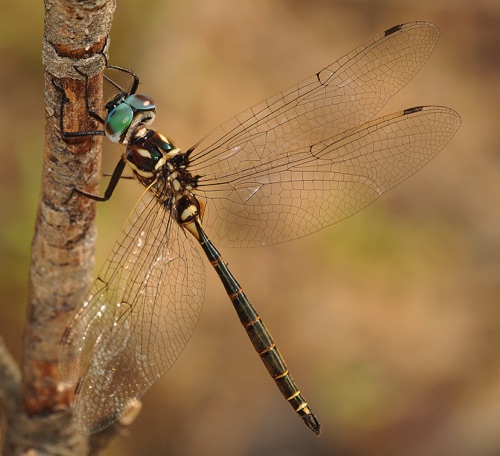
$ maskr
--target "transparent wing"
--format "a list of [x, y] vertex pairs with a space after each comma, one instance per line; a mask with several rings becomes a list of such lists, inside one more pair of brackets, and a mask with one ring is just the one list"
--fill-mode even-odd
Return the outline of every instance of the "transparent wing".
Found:
[[[366, 200], [366, 191], [356, 184], [350, 191], [345, 181], [357, 179], [356, 175], [349, 177], [345, 171], [356, 169], [347, 161], [355, 154], [364, 164], [367, 173], [381, 175], [385, 173], [385, 166], [411, 168], [414, 172], [427, 162], [422, 159], [408, 163], [387, 159], [383, 165], [369, 149], [378, 150], [378, 133], [373, 132], [374, 125], [365, 123], [374, 117], [392, 96], [409, 82], [429, 57], [438, 40], [439, 30], [432, 23], [412, 22], [383, 32], [310, 78], [227, 121], [209, 134], [192, 148], [190, 170], [200, 176], [199, 188], [207, 202], [204, 224], [211, 237], [221, 245], [238, 246], [252, 246], [282, 242], [303, 236], [349, 216], [375, 199]], [[445, 109], [417, 116], [420, 123], [444, 114], [442, 119], [433, 123], [439, 138], [424, 155], [429, 159], [437, 153], [453, 135], [457, 125], [457, 115]], [[408, 119], [397, 119], [393, 116], [388, 119], [381, 119], [377, 128], [387, 127], [393, 118], [396, 130], [405, 127], [416, 148], [418, 141], [428, 141]], [[315, 150], [328, 144], [335, 150], [336, 161], [331, 163], [316, 162]], [[371, 134], [363, 140], [376, 142], [371, 146], [358, 139], [369, 126]], [[389, 144], [392, 156], [397, 155], [398, 150]], [[448, 132], [446, 142], [444, 136], [443, 128]], [[307, 166], [308, 172], [297, 172]], [[310, 218], [316, 213], [317, 219]]]
[[373, 202], [385, 192], [402, 182], [430, 161], [452, 138], [461, 123], [459, 115], [448, 107], [428, 106], [402, 111], [371, 121], [333, 138], [291, 151], [281, 157], [255, 163], [252, 168], [238, 171], [230, 178], [210, 188], [205, 196], [209, 201], [206, 206], [205, 225], [212, 226], [221, 244], [242, 246], [246, 247], [277, 243], [299, 238], [345, 219]]
[[74, 408], [76, 425], [83, 434], [96, 432], [112, 424], [166, 372], [177, 359], [194, 330], [200, 314], [204, 293], [204, 270], [202, 261], [191, 239], [170, 216], [170, 212], [149, 194], [145, 194], [130, 217], [121, 236], [83, 303], [75, 312], [71, 323], [63, 337], [60, 362], [63, 377], [77, 384]]

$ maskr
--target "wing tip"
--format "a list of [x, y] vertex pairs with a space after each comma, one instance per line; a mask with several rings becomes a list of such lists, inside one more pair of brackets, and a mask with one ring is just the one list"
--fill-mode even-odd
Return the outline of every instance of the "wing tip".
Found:
[[387, 29], [384, 33], [385, 37], [386, 36], [390, 35], [398, 31], [402, 28], [404, 24], [399, 24], [395, 26], [394, 26], [389, 29]]
[[383, 32], [384, 36], [388, 36], [395, 33], [400, 31], [403, 29], [407, 29], [418, 28], [422, 29], [426, 28], [433, 31], [433, 33], [437, 33], [439, 36], [439, 28], [434, 24], [430, 22], [424, 21], [414, 21], [412, 22], [404, 23], [396, 25], [388, 29]]

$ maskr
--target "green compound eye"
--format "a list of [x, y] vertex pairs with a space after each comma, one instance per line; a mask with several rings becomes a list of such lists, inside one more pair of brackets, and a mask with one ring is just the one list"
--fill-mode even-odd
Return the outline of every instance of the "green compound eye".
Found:
[[121, 103], [112, 110], [108, 115], [105, 121], [105, 130], [106, 134], [111, 141], [115, 143], [119, 143], [122, 135], [128, 128], [132, 121], [134, 113], [132, 108], [129, 104]]
[[134, 94], [127, 97], [124, 102], [129, 105], [135, 110], [147, 111], [148, 110], [154, 110], [156, 107], [153, 99], [146, 95], [140, 94]]

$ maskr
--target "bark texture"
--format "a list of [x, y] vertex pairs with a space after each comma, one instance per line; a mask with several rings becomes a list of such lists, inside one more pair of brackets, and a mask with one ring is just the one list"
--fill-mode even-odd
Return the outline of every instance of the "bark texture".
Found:
[[[100, 137], [64, 138], [60, 127], [69, 132], [90, 131], [102, 128], [87, 114], [85, 74], [88, 76], [88, 104], [99, 113], [102, 105], [102, 72], [106, 64], [108, 38], [116, 0], [45, 0], [45, 8], [43, 49], [46, 129], [45, 133], [44, 160], [41, 187], [32, 247], [28, 306], [21, 371], [23, 379], [11, 382], [8, 394], [10, 405], [7, 409], [7, 430], [3, 454], [8, 455], [30, 454], [73, 455], [90, 454], [88, 439], [76, 432], [71, 424], [71, 401], [74, 391], [60, 379], [58, 365], [59, 343], [71, 310], [78, 304], [90, 283], [94, 264], [95, 226], [95, 202], [74, 195], [73, 188], [78, 187], [96, 193], [100, 176]], [[15, 373], [8, 378], [16, 378]]]

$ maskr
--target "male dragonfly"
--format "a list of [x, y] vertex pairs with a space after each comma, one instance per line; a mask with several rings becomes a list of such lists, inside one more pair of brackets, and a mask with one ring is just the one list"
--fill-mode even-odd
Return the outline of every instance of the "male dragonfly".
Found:
[[197, 242], [219, 276], [249, 338], [283, 396], [314, 433], [320, 434], [319, 422], [296, 385], [267, 328], [212, 243], [236, 248], [274, 244], [300, 238], [353, 215], [424, 166], [450, 141], [460, 125], [460, 116], [448, 107], [418, 106], [374, 119], [386, 102], [412, 79], [428, 59], [438, 40], [439, 28], [427, 22], [414, 22], [393, 27], [377, 36], [309, 78], [226, 121], [184, 153], [166, 137], [150, 128], [157, 110], [152, 98], [137, 93], [139, 78], [130, 71], [115, 67], [134, 76], [130, 90], [121, 92], [106, 105], [106, 120], [89, 111], [105, 125], [102, 131], [65, 133], [65, 137], [103, 135], [126, 147], [103, 198], [77, 189], [77, 193], [103, 202], [110, 197], [127, 163], [145, 190], [129, 218], [120, 237], [87, 295], [76, 309], [62, 338], [61, 363], [63, 377], [76, 385], [74, 407], [76, 426], [83, 433], [94, 433], [114, 423], [172, 367], [192, 335], [200, 315], [204, 296], [204, 268]]

